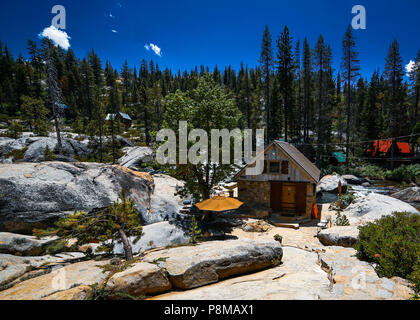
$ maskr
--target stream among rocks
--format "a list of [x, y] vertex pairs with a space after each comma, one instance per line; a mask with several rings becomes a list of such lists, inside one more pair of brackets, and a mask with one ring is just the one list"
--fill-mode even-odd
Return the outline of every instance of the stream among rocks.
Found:
[[[370, 186], [356, 185], [352, 184], [348, 184], [347, 192], [352, 192], [356, 194], [365, 196], [371, 193], [383, 194], [389, 196], [408, 187], [406, 185], [402, 185], [397, 182], [393, 181], [379, 180], [370, 180]], [[338, 195], [333, 193], [323, 192], [317, 196], [317, 204], [324, 204], [334, 202], [338, 200]], [[420, 211], [420, 202], [415, 202], [405, 201], [414, 207]]]

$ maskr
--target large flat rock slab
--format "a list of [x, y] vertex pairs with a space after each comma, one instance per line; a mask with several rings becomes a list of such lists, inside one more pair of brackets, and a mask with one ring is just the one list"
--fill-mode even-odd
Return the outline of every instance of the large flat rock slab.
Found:
[[101, 284], [105, 279], [108, 273], [99, 267], [109, 263], [109, 261], [96, 261], [92, 260], [72, 264], [44, 275], [21, 282], [10, 288], [0, 292], [0, 300], [40, 300], [61, 291], [65, 291], [81, 285], [91, 285], [96, 283]]
[[351, 225], [359, 225], [368, 223], [387, 215], [391, 215], [394, 212], [408, 212], [416, 214], [419, 214], [419, 211], [408, 203], [402, 201], [392, 197], [375, 193], [370, 193], [367, 195], [358, 196], [342, 213], [348, 217]]
[[202, 243], [195, 246], [186, 246], [162, 250], [150, 253], [145, 256], [144, 261], [156, 263], [167, 271], [169, 279], [173, 287], [181, 289], [188, 289], [210, 284], [231, 276], [250, 272], [254, 272], [272, 266], [275, 259], [281, 259], [282, 255], [282, 249], [280, 244], [276, 241], [264, 240], [252, 240], [245, 239], [241, 240], [215, 241]]
[[318, 238], [323, 245], [328, 246], [335, 246], [352, 247], [357, 241], [359, 233], [359, 229], [354, 226], [335, 226], [330, 228], [322, 230], [318, 233]]
[[125, 270], [114, 274], [107, 283], [107, 289], [113, 292], [126, 293], [136, 297], [161, 293], [167, 291], [172, 287], [164, 271], [155, 264], [139, 262]]
[[282, 264], [277, 267], [247, 275], [233, 278], [206, 286], [182, 292], [172, 292], [154, 297], [151, 299], [162, 300], [282, 300], [291, 299], [316, 300], [329, 295], [330, 282], [327, 273], [322, 270], [318, 264], [318, 257], [316, 253], [292, 247], [283, 247], [283, 255]]
[[79, 252], [75, 252], [73, 253], [65, 253], [54, 256], [48, 255], [32, 257], [28, 257], [16, 256], [8, 254], [0, 254], [0, 285], [8, 284], [21, 276], [34, 269], [49, 265], [59, 264], [63, 264], [83, 258], [85, 255]]

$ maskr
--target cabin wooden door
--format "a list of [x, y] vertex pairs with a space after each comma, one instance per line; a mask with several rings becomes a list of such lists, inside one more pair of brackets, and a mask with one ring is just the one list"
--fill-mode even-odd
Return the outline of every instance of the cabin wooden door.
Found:
[[280, 182], [274, 182], [274, 181], [269, 184], [271, 184], [270, 189], [270, 203], [271, 209], [275, 212], [280, 212], [282, 208], [282, 183]]
[[296, 185], [291, 183], [283, 183], [282, 188], [282, 214], [285, 215], [294, 215], [296, 212]]

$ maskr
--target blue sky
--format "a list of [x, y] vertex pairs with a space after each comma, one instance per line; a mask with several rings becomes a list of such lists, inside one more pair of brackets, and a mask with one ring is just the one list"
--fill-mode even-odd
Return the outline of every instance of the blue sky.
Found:
[[[295, 40], [307, 37], [312, 47], [321, 33], [332, 47], [334, 67], [338, 70], [341, 57], [341, 44], [343, 35], [352, 18], [351, 8], [358, 4], [365, 6], [367, 13], [367, 30], [355, 30], [363, 75], [370, 76], [373, 70], [379, 67], [383, 69], [388, 48], [394, 37], [398, 40], [404, 64], [413, 59], [420, 48], [420, 0], [381, 1], [377, 0], [342, 0], [338, 1], [326, 0], [300, 0], [218, 1], [171, 1], [88, 0], [82, 1], [77, 0], [31, 1], [15, 0], [2, 3], [0, 13], [0, 40], [7, 45], [14, 55], [21, 53], [27, 56], [26, 39], [37, 39], [40, 32], [51, 24], [52, 17], [51, 8], [58, 3], [66, 8], [66, 32], [71, 37], [70, 42], [71, 47], [79, 57], [85, 56], [93, 47], [103, 61], [110, 60], [114, 67], [120, 68], [126, 58], [131, 66], [138, 65], [142, 59], [153, 59], [163, 69], [167, 66], [174, 71], [192, 68], [197, 65], [204, 64], [212, 68], [217, 64], [220, 68], [228, 64], [237, 69], [242, 61], [252, 67], [256, 65], [259, 57], [262, 33], [267, 23], [275, 41], [286, 24]], [[152, 43], [162, 49], [160, 57], [151, 50], [146, 50], [144, 45]]]

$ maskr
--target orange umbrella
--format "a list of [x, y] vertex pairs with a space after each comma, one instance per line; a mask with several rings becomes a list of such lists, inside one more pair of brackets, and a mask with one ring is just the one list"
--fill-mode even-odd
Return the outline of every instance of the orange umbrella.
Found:
[[233, 198], [226, 197], [222, 196], [215, 196], [215, 197], [205, 200], [199, 203], [195, 204], [200, 210], [209, 211], [213, 211], [220, 212], [229, 210], [233, 210], [238, 208], [244, 203], [240, 201]]

